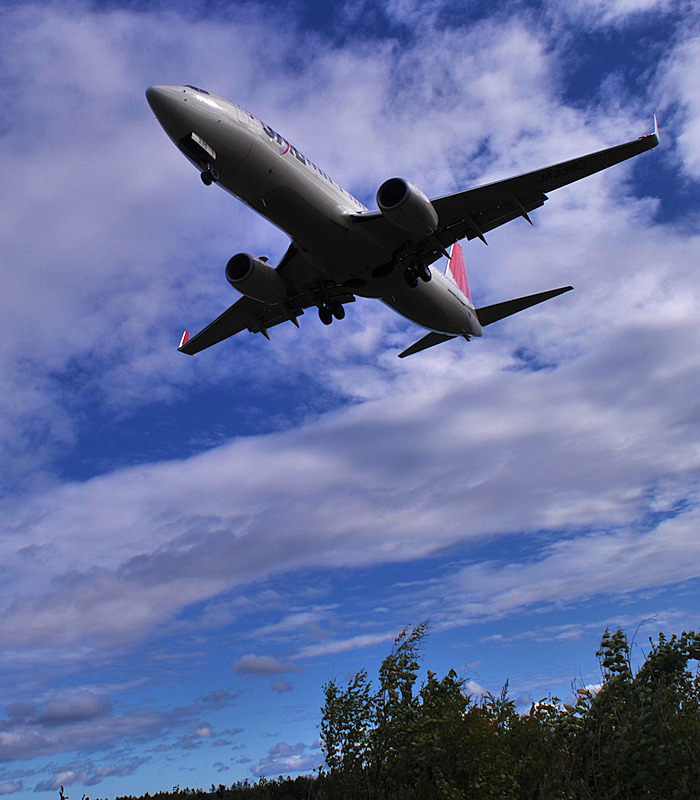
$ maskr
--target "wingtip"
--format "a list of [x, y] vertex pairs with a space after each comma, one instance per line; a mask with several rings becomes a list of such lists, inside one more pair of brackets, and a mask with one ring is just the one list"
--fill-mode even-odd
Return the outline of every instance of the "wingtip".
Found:
[[178, 350], [182, 350], [183, 347], [188, 343], [190, 339], [190, 335], [189, 331], [185, 330], [181, 338], [178, 348]]
[[658, 121], [655, 113], [653, 116], [654, 125], [654, 129], [652, 133], [646, 134], [640, 138], [643, 139], [651, 139], [651, 147], [655, 147], [660, 143], [660, 139]]

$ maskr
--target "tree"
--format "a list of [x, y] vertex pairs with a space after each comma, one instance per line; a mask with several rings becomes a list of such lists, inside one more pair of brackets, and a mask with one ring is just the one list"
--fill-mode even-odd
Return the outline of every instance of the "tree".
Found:
[[590, 693], [582, 696], [576, 725], [569, 728], [569, 757], [572, 764], [570, 786], [576, 786], [582, 798], [653, 800], [657, 798], [696, 798], [700, 781], [700, 678], [688, 670], [688, 661], [700, 659], [700, 635], [690, 632], [668, 639], [661, 633], [656, 644], [650, 638], [651, 650], [635, 675], [630, 664], [630, 651], [625, 634], [619, 629], [614, 633], [605, 630], [598, 653], [604, 678], [602, 688], [594, 696]]
[[477, 705], [464, 690], [464, 681], [452, 670], [441, 680], [430, 670], [422, 687], [416, 692], [420, 647], [428, 629], [424, 622], [411, 631], [403, 630], [379, 670], [379, 688], [374, 691], [365, 671], [359, 672], [343, 691], [334, 681], [326, 684], [321, 728], [328, 769], [319, 780], [319, 796], [342, 800], [437, 799], [506, 800], [516, 797], [525, 800], [642, 800], [697, 798], [700, 784], [700, 677], [690, 671], [688, 663], [700, 659], [700, 636], [692, 632], [668, 639], [661, 633], [635, 675], [624, 631], [604, 631], [599, 652], [603, 681], [598, 693], [585, 687], [577, 689], [574, 703], [562, 703], [554, 696], [533, 704], [528, 714], [519, 713], [508, 695], [508, 682], [498, 696], [488, 695]]
[[367, 773], [371, 766], [371, 734], [376, 726], [376, 697], [372, 692], [366, 671], [362, 670], [355, 675], [344, 691], [332, 680], [324, 686], [325, 702], [322, 713], [321, 734], [326, 763], [334, 777], [332, 784], [334, 791], [345, 792], [348, 798], [361, 796], [360, 792], [367, 781]]

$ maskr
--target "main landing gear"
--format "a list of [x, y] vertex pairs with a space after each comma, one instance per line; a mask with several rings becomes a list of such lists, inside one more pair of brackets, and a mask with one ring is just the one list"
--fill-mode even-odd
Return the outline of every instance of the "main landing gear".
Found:
[[338, 301], [330, 301], [319, 306], [319, 318], [324, 325], [330, 325], [334, 319], [342, 320], [345, 316], [345, 310], [342, 304]]
[[418, 284], [419, 279], [426, 283], [431, 280], [432, 276], [429, 266], [419, 263], [415, 263], [406, 268], [404, 275], [406, 282], [410, 288], [416, 288]]
[[210, 186], [210, 185], [218, 180], [218, 175], [214, 169], [210, 165], [207, 169], [200, 173], [201, 180], [206, 186]]

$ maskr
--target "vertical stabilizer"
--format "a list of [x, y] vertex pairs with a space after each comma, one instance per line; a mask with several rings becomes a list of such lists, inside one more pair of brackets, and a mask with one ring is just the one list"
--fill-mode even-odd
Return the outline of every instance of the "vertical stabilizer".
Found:
[[457, 241], [453, 246], [450, 253], [450, 258], [446, 272], [446, 274], [452, 277], [461, 291], [468, 299], [471, 303], [472, 299], [465, 264], [462, 248]]

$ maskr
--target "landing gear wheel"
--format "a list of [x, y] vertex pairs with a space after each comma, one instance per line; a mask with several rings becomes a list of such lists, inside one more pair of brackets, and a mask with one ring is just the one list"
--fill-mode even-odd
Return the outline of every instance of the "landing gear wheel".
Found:
[[210, 166], [200, 174], [201, 179], [205, 185], [210, 186], [214, 182], [218, 182], [218, 173]]
[[404, 277], [406, 282], [410, 288], [416, 288], [418, 284], [418, 278], [414, 267], [407, 267], [404, 273]]
[[342, 320], [345, 316], [345, 310], [342, 304], [338, 301], [333, 301], [330, 305], [330, 310], [333, 316], [338, 320]]
[[421, 264], [416, 267], [417, 273], [420, 279], [424, 282], [428, 282], [432, 279], [432, 274], [428, 266]]
[[331, 310], [327, 305], [323, 305], [319, 307], [319, 317], [321, 321], [324, 325], [330, 325], [333, 320], [333, 315]]

